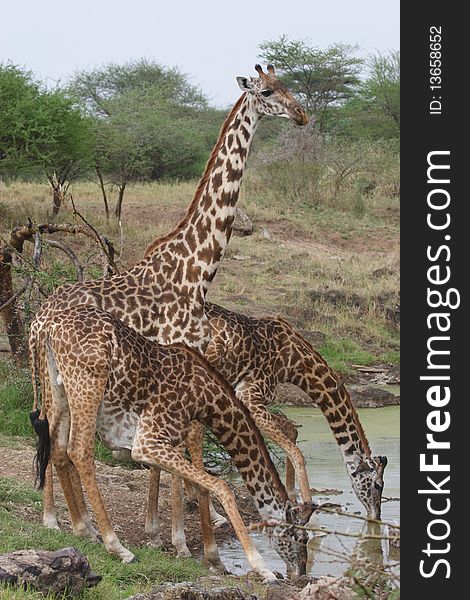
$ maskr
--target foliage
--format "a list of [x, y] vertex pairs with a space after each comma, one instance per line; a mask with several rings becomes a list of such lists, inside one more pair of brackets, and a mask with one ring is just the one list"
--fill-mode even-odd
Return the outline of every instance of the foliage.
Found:
[[85, 110], [94, 117], [95, 164], [104, 195], [106, 184], [116, 187], [119, 191], [114, 215], [120, 217], [124, 192], [129, 182], [172, 178], [176, 179], [194, 177], [200, 174], [209, 151], [216, 138], [217, 132], [213, 117], [214, 111], [209, 110], [207, 101], [200, 91], [190, 83], [188, 77], [176, 69], [170, 69], [149, 61], [143, 60], [123, 65], [110, 64], [89, 72], [79, 72], [69, 88]]
[[10, 361], [2, 361], [0, 363], [0, 412], [2, 416], [0, 420], [0, 434], [16, 436], [31, 436], [33, 432], [29, 419], [29, 415], [33, 402], [31, 376], [28, 370], [20, 368]]
[[77, 73], [70, 84], [69, 90], [87, 110], [92, 116], [103, 117], [108, 116], [113, 113], [112, 100], [124, 96], [130, 92], [152, 90], [157, 91], [161, 99], [171, 101], [177, 106], [198, 110], [206, 109], [208, 105], [207, 99], [199, 89], [190, 83], [189, 77], [178, 69], [166, 67], [146, 59], [142, 59], [124, 64], [109, 63], [90, 71], [82, 70]]
[[50, 182], [54, 176], [62, 183], [73, 180], [86, 169], [90, 154], [89, 137], [89, 123], [62, 90], [48, 90], [34, 80], [32, 74], [13, 65], [0, 65], [0, 155], [0, 173], [13, 176], [23, 171], [44, 172]]
[[390, 139], [399, 137], [400, 129], [400, 53], [393, 51], [386, 55], [377, 54], [370, 57], [368, 61], [368, 77], [357, 89], [354, 95], [340, 108], [336, 108], [330, 111], [325, 126], [326, 130], [340, 136], [352, 139]]
[[277, 40], [266, 41], [260, 44], [260, 57], [275, 66], [285, 82], [292, 91], [299, 96], [307, 111], [314, 114], [320, 131], [322, 132], [327, 111], [331, 105], [340, 105], [353, 95], [355, 87], [359, 84], [359, 74], [364, 61], [354, 56], [358, 48], [347, 44], [332, 44], [326, 49], [320, 49], [311, 45], [305, 40], [291, 40], [284, 34]]

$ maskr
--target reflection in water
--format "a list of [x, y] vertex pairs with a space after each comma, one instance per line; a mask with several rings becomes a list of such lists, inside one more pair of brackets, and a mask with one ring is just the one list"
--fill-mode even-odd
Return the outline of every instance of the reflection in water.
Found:
[[[337, 446], [325, 419], [320, 411], [314, 408], [291, 408], [284, 411], [289, 418], [302, 425], [299, 431], [299, 445], [306, 459], [310, 482], [313, 488], [326, 490], [314, 496], [315, 503], [333, 502], [341, 504], [349, 515], [356, 513], [365, 516], [363, 507], [352, 491], [351, 483]], [[373, 455], [384, 455], [388, 457], [388, 464], [384, 476], [384, 497], [399, 498], [399, 405], [377, 409], [360, 409], [358, 413], [371, 447]], [[346, 556], [351, 556], [357, 543], [357, 538], [331, 535], [316, 540], [310, 554], [313, 564], [311, 574], [315, 576], [326, 575], [340, 576], [349, 566]], [[321, 524], [326, 530], [360, 534], [363, 528], [363, 521], [331, 513], [321, 513], [319, 517]], [[239, 573], [247, 571], [249, 567], [239, 546], [230, 544], [221, 549], [221, 557], [229, 570]], [[374, 539], [364, 539], [357, 551], [370, 556], [377, 566], [383, 561], [387, 562], [392, 556], [386, 544]], [[284, 572], [284, 564], [262, 536], [254, 536], [255, 542], [270, 569]], [[383, 502], [382, 511], [382, 520], [399, 523], [399, 501]], [[338, 490], [341, 495], [332, 495], [331, 490]]]

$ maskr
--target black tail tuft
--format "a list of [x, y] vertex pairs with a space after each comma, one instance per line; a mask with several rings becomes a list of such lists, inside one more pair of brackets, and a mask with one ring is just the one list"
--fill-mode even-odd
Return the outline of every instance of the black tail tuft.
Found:
[[40, 410], [37, 410], [30, 413], [30, 419], [33, 427], [38, 438], [36, 449], [36, 456], [34, 460], [34, 465], [36, 472], [36, 484], [39, 490], [44, 488], [46, 470], [50, 459], [50, 443], [49, 426], [47, 418], [48, 417], [40, 418]]

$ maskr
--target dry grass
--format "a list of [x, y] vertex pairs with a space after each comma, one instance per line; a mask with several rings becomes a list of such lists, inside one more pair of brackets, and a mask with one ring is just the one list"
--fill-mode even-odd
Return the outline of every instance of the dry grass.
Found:
[[[357, 210], [357, 186], [351, 184], [335, 202], [311, 203], [308, 195], [287, 195], [269, 186], [265, 179], [252, 169], [247, 173], [239, 203], [254, 220], [257, 228], [253, 236], [232, 238], [224, 261], [210, 291], [209, 300], [249, 314], [282, 314], [303, 331], [319, 331], [324, 335], [326, 355], [339, 340], [346, 340], [362, 352], [370, 353], [369, 360], [398, 360], [398, 332], [388, 313], [398, 303], [399, 275], [398, 198], [386, 195], [380, 187], [374, 194], [360, 196], [361, 210]], [[128, 267], [138, 261], [148, 244], [157, 236], [171, 229], [185, 212], [196, 187], [196, 182], [137, 184], [126, 190], [123, 214], [123, 244], [122, 267]], [[28, 216], [38, 222], [46, 221], [51, 202], [48, 186], [36, 183], [16, 183], [9, 186], [0, 183], [0, 234], [4, 237], [11, 228], [25, 222]], [[91, 182], [79, 182], [71, 188], [76, 205], [85, 217], [119, 246], [119, 228], [113, 219], [107, 225], [99, 188]], [[89, 240], [72, 241], [67, 241], [82, 253], [94, 253], [93, 244]], [[64, 209], [58, 220], [71, 221], [73, 216]], [[345, 356], [338, 363], [351, 363], [358, 354], [351, 352], [351, 357]], [[250, 257], [239, 261], [238, 256]], [[327, 187], [318, 187], [326, 193]]]

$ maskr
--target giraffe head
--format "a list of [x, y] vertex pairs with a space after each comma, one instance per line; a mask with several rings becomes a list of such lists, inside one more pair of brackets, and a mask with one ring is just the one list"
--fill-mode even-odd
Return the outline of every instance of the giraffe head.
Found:
[[348, 469], [352, 484], [357, 496], [367, 510], [368, 517], [372, 519], [380, 519], [381, 513], [381, 505], [382, 493], [384, 485], [383, 476], [384, 470], [387, 464], [387, 458], [383, 456], [372, 457], [368, 456], [356, 456], [354, 460], [348, 463]]
[[305, 526], [309, 521], [315, 509], [315, 505], [306, 503], [304, 504], [294, 505], [288, 500], [285, 505], [283, 522], [278, 525], [275, 524], [267, 530], [273, 547], [286, 564], [287, 574], [289, 578], [295, 578], [306, 574], [308, 544], [310, 537], [308, 531], [297, 526]]
[[306, 125], [309, 119], [305, 111], [284, 84], [276, 77], [273, 65], [267, 65], [267, 73], [264, 73], [261, 66], [258, 64], [254, 66], [260, 77], [255, 78], [237, 77], [238, 83], [242, 91], [246, 92], [253, 95], [254, 107], [257, 112], [260, 116], [267, 115], [275, 115], [289, 118], [299, 125]]

